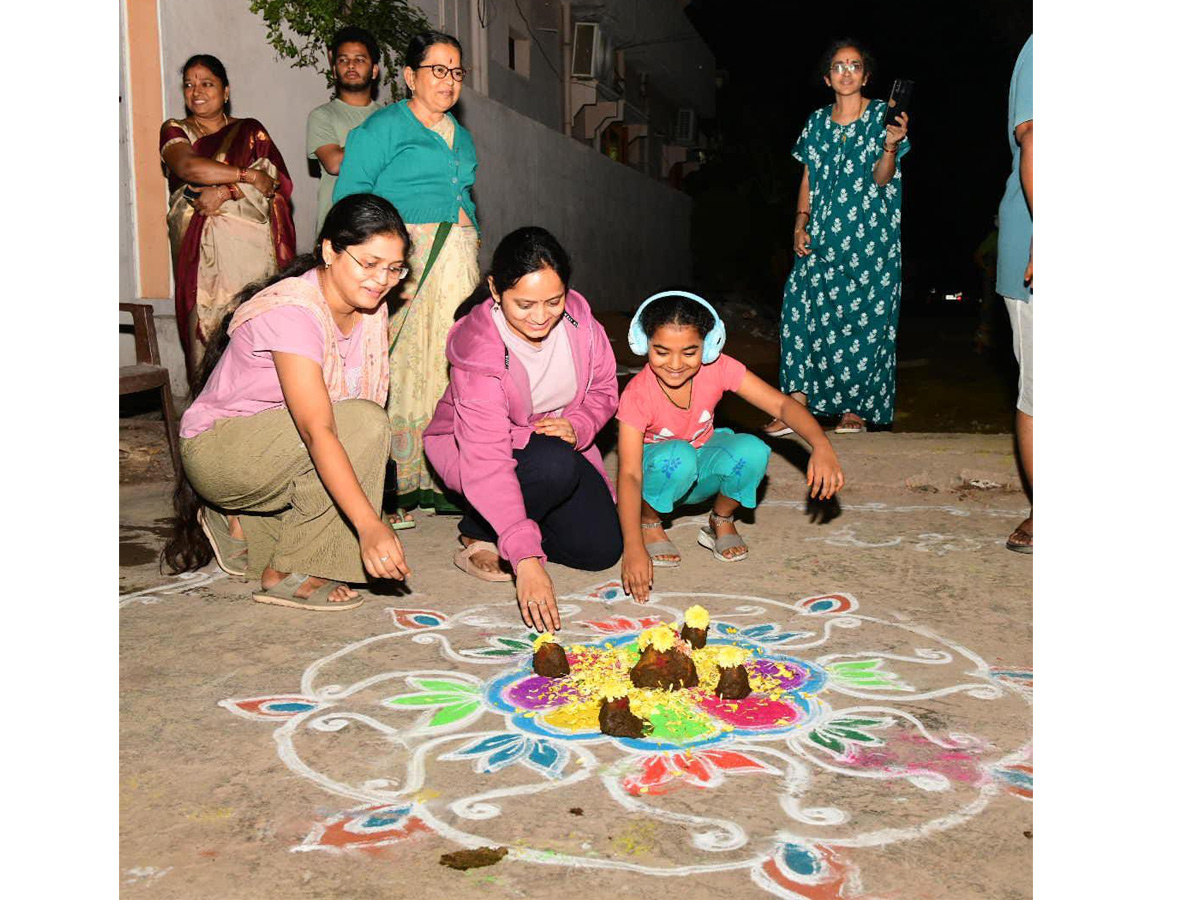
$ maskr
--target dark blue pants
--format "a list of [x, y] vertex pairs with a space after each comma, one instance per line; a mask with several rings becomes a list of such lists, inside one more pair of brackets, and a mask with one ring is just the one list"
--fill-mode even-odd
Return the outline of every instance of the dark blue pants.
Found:
[[[604, 479], [590, 462], [568, 444], [557, 437], [533, 434], [525, 448], [513, 452], [527, 516], [539, 524], [542, 534], [542, 545], [549, 561], [582, 570], [599, 571], [613, 566], [622, 556], [623, 544], [616, 508]], [[465, 514], [458, 528], [465, 537], [495, 542], [498, 533], [464, 498]]]

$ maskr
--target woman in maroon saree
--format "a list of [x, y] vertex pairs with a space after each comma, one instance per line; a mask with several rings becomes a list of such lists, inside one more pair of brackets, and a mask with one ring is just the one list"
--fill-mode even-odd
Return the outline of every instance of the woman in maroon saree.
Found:
[[[204, 54], [192, 56], [182, 68], [185, 105], [190, 113], [185, 119], [168, 119], [160, 129], [160, 152], [167, 169], [171, 194], [167, 219], [174, 264], [176, 313], [190, 378], [199, 366], [208, 339], [232, 309], [235, 296], [247, 284], [272, 275], [295, 256], [295, 231], [288, 203], [293, 185], [282, 157], [263, 125], [253, 118], [233, 119], [227, 115], [229, 88], [225, 68], [217, 58]], [[192, 385], [194, 395], [202, 385]]]

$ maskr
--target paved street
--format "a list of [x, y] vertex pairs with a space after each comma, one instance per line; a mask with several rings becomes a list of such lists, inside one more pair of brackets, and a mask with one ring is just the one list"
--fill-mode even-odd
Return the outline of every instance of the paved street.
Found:
[[[1031, 896], [1032, 772], [1031, 559], [1004, 550], [1003, 539], [1025, 513], [1008, 435], [881, 433], [833, 437], [847, 475], [847, 488], [836, 506], [811, 510], [803, 499], [802, 449], [794, 440], [776, 442], [763, 503], [741, 530], [752, 549], [745, 563], [721, 564], [695, 542], [698, 518], [679, 516], [669, 531], [684, 555], [681, 568], [657, 571], [653, 602], [637, 607], [612, 586], [620, 569], [592, 574], [551, 566], [564, 615], [563, 644], [620, 643], [649, 620], [672, 621], [695, 602], [710, 609], [715, 637], [756, 649], [764, 664], [808, 673], [805, 688], [780, 695], [767, 721], [738, 720], [717, 738], [649, 749], [591, 733], [556, 730], [549, 712], [519, 706], [512, 685], [528, 674], [530, 633], [519, 622], [509, 585], [484, 585], [453, 568], [454, 519], [418, 515], [418, 527], [401, 535], [414, 572], [408, 593], [372, 597], [356, 611], [324, 615], [254, 604], [247, 584], [214, 569], [176, 578], [160, 575], [155, 562], [168, 516], [170, 488], [158, 421], [123, 419], [121, 507], [121, 878], [124, 896], [373, 898], [381, 896], [541, 897], [686, 891], [692, 896], [1023, 898]], [[460, 872], [438, 865], [442, 854], [480, 845], [508, 848], [499, 864]]]

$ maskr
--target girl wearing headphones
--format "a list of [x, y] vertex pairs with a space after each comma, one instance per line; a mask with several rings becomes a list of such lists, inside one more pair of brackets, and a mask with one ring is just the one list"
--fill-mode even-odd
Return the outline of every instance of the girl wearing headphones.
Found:
[[724, 323], [704, 299], [686, 292], [670, 291], [650, 296], [635, 313], [629, 332], [629, 345], [636, 354], [648, 356], [648, 363], [626, 386], [618, 405], [618, 510], [624, 542], [622, 580], [624, 588], [638, 603], [648, 600], [655, 566], [676, 567], [681, 563], [678, 549], [666, 536], [660, 514], [669, 514], [675, 506], [714, 499], [708, 525], [701, 529], [698, 542], [722, 562], [744, 560], [749, 550], [732, 523], [738, 506], [756, 507], [758, 487], [766, 472], [770, 449], [757, 437], [714, 427], [715, 406], [726, 391], [732, 391], [751, 404], [786, 423], [813, 448], [806, 474], [812, 498], [829, 499], [844, 485], [844, 476], [831, 443], [808, 410], [749, 371], [741, 362], [720, 353], [725, 341]]

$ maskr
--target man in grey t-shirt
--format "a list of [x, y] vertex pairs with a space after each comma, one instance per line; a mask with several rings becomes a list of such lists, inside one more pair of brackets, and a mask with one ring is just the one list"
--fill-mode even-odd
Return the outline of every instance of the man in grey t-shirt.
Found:
[[343, 157], [347, 134], [383, 106], [372, 98], [372, 92], [379, 75], [379, 49], [374, 37], [364, 29], [348, 26], [335, 33], [329, 51], [330, 61], [335, 77], [336, 97], [311, 111], [307, 119], [306, 138], [307, 158], [319, 160], [321, 169], [318, 197], [316, 228], [318, 235], [331, 205], [334, 188]]

